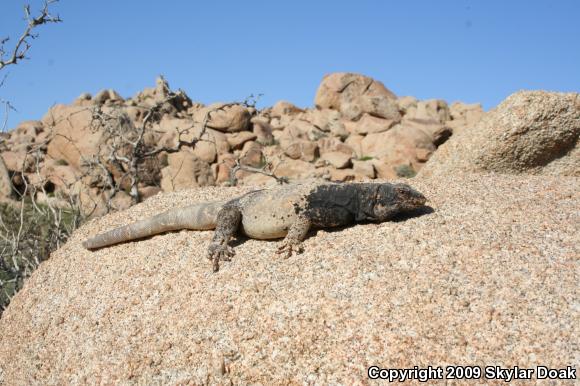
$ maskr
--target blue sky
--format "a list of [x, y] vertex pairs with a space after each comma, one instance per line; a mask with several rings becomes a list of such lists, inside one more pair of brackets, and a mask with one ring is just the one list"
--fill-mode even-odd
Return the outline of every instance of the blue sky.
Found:
[[[9, 73], [5, 84], [0, 90], [0, 98], [9, 100], [19, 110], [9, 116], [9, 129], [22, 120], [39, 119], [54, 103], [69, 103], [84, 91], [94, 93], [104, 88], [113, 88], [126, 97], [153, 85], [157, 74], [164, 74], [172, 88], [183, 88], [193, 100], [203, 102], [242, 100], [250, 94], [264, 94], [258, 106], [268, 106], [283, 98], [303, 107], [312, 106], [316, 89], [324, 74], [339, 71], [363, 73], [381, 81], [399, 96], [412, 95], [421, 99], [440, 98], [450, 101], [481, 102], [485, 109], [492, 108], [507, 96], [520, 89], [543, 89], [559, 91], [580, 91], [580, 0], [490, 1], [460, 0], [438, 1], [265, 1], [125, 1], [115, 0], [84, 1], [62, 0], [51, 8], [62, 17], [64, 23], [42, 27], [29, 53], [30, 60], [3, 70]], [[0, 4], [0, 35], [16, 39], [24, 27], [22, 8], [24, 0], [2, 0]], [[29, 0], [34, 10], [40, 7], [41, 1]]]

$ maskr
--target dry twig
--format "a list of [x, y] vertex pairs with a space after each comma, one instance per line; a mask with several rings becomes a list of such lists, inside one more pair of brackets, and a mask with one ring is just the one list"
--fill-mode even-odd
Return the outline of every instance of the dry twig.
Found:
[[49, 10], [49, 6], [54, 3], [58, 2], [58, 0], [46, 0], [44, 5], [38, 16], [34, 17], [31, 16], [30, 5], [26, 5], [24, 8], [25, 18], [27, 22], [27, 27], [17, 40], [15, 45], [11, 49], [7, 51], [5, 46], [9, 41], [11, 37], [7, 37], [0, 39], [0, 70], [7, 66], [17, 64], [18, 62], [27, 58], [27, 53], [31, 47], [30, 43], [30, 39], [34, 39], [38, 37], [38, 34], [34, 33], [35, 28], [41, 25], [52, 23], [58, 23], [62, 21], [59, 16], [53, 16]]

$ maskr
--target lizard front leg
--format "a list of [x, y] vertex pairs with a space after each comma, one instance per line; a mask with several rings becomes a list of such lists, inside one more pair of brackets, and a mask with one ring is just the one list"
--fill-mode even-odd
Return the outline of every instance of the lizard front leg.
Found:
[[231, 257], [233, 257], [235, 253], [232, 247], [227, 244], [237, 231], [242, 217], [241, 211], [235, 205], [226, 205], [218, 212], [215, 231], [213, 239], [208, 249], [208, 259], [212, 260], [214, 273], [219, 270], [219, 260], [230, 261]]
[[292, 225], [288, 231], [288, 232], [280, 247], [279, 247], [276, 254], [282, 254], [286, 258], [291, 257], [293, 253], [299, 254], [303, 252], [302, 242], [305, 238], [308, 232], [312, 225], [310, 220], [306, 216], [302, 215], [297, 218], [297, 219]]

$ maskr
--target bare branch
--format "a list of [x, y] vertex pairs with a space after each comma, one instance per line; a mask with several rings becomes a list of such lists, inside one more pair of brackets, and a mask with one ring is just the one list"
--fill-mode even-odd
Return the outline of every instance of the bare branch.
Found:
[[10, 111], [16, 111], [15, 107], [8, 101], [0, 98], [0, 105], [3, 105], [4, 111], [4, 117], [2, 121], [2, 123], [0, 127], [0, 132], [5, 132], [8, 124], [8, 120]]
[[58, 2], [58, 0], [47, 0], [44, 4], [43, 8], [37, 17], [32, 17], [29, 4], [24, 7], [25, 17], [27, 21], [27, 27], [18, 39], [15, 45], [10, 52], [7, 59], [5, 59], [6, 53], [5, 44], [10, 40], [9, 36], [0, 40], [0, 70], [9, 65], [13, 65], [26, 58], [27, 53], [31, 47], [29, 40], [34, 39], [39, 36], [32, 31], [40, 25], [52, 23], [58, 23], [62, 21], [58, 15], [54, 16], [49, 12], [49, 6], [54, 3]]
[[279, 185], [290, 183], [288, 177], [279, 177], [275, 175], [273, 171], [269, 171], [271, 165], [269, 164], [264, 165], [262, 168], [251, 167], [251, 166], [241, 164], [240, 159], [236, 159], [234, 167], [230, 171], [230, 182], [233, 186], [237, 185], [237, 179], [236, 175], [238, 171], [242, 170], [254, 173], [262, 174], [275, 179]]
[[[207, 111], [201, 122], [192, 121], [191, 125], [180, 129], [176, 128], [177, 134], [176, 142], [171, 146], [162, 146], [157, 143], [152, 143], [151, 136], [158, 135], [153, 126], [164, 115], [164, 110], [168, 105], [189, 98], [180, 90], [173, 92], [167, 87], [165, 91], [166, 96], [152, 106], [147, 107], [140, 122], [134, 124], [123, 110], [114, 106], [109, 106], [111, 110], [106, 110], [100, 105], [96, 105], [92, 111], [92, 126], [94, 130], [102, 130], [101, 142], [95, 155], [89, 159], [83, 159], [83, 168], [96, 182], [96, 186], [108, 191], [106, 204], [107, 208], [112, 208], [111, 201], [116, 194], [124, 190], [128, 191], [133, 204], [142, 201], [137, 187], [143, 179], [144, 173], [143, 166], [149, 160], [153, 159], [162, 154], [170, 154], [179, 152], [184, 148], [194, 149], [198, 142], [214, 142], [205, 138], [212, 117], [216, 112], [241, 103], [235, 102], [221, 105]], [[196, 128], [196, 135], [192, 137], [190, 132]]]

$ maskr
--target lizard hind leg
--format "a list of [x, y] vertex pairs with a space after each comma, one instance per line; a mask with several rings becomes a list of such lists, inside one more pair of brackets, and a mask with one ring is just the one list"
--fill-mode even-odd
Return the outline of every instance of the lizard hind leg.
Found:
[[228, 244], [231, 239], [237, 231], [239, 227], [242, 218], [242, 214], [239, 208], [235, 205], [226, 205], [218, 212], [216, 228], [213, 239], [208, 249], [208, 259], [212, 261], [214, 273], [219, 270], [219, 261], [230, 261], [236, 252]]
[[310, 220], [304, 215], [300, 215], [290, 228], [280, 247], [278, 248], [277, 253], [281, 255], [285, 258], [289, 258], [294, 254], [299, 254], [303, 252], [302, 242], [305, 238], [312, 225]]

